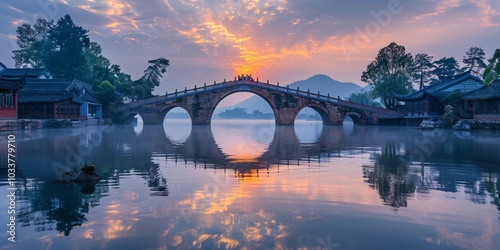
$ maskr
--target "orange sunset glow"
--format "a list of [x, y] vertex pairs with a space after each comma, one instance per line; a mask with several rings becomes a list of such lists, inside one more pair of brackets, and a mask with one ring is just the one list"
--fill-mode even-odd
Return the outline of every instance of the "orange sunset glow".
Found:
[[[194, 0], [190, 1], [168, 0], [149, 2], [121, 0], [106, 1], [102, 0], [70, 0], [41, 3], [33, 8], [24, 8], [28, 0], [0, 3], [3, 10], [9, 10], [0, 17], [7, 24], [0, 29], [0, 43], [5, 47], [15, 49], [13, 31], [21, 22], [31, 22], [32, 16], [38, 11], [48, 18], [57, 19], [66, 14], [70, 14], [76, 23], [89, 30], [91, 39], [101, 45], [105, 56], [136, 78], [140, 75], [148, 59], [160, 57], [168, 58], [171, 64], [161, 86], [156, 89], [158, 93], [225, 79], [231, 79], [238, 74], [250, 74], [261, 79], [288, 84], [318, 74], [326, 74], [339, 81], [351, 82], [364, 86], [360, 79], [361, 73], [373, 59], [379, 49], [394, 41], [406, 47], [411, 54], [426, 53], [436, 58], [451, 57], [461, 58], [470, 46], [482, 47], [489, 57], [495, 49], [495, 37], [500, 36], [500, 2], [493, 0], [459, 0], [425, 1], [391, 0], [365, 1], [341, 1], [255, 0], [232, 1], [224, 0]], [[9, 53], [3, 53], [0, 61], [7, 65], [12, 64]]]

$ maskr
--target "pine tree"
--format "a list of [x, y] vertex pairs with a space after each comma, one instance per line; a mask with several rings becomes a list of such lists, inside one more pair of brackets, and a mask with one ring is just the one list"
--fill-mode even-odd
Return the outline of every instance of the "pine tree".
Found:
[[89, 31], [75, 25], [73, 21], [69, 15], [66, 15], [57, 22], [56, 26], [50, 29], [48, 33], [48, 42], [45, 49], [45, 54], [43, 57], [43, 61], [47, 69], [55, 76], [61, 78], [82, 78], [85, 71], [84, 69], [86, 62], [85, 53], [85, 49], [89, 48], [90, 42], [87, 32]]
[[463, 63], [466, 64], [462, 71], [469, 72], [475, 75], [481, 75], [483, 70], [486, 68], [486, 63], [484, 62], [485, 58], [485, 54], [483, 49], [478, 47], [471, 47], [466, 53], [466, 54], [463, 59]]
[[430, 72], [433, 76], [432, 82], [436, 82], [441, 78], [446, 77], [450, 77], [460, 73], [462, 73], [457, 60], [453, 57], [444, 57], [434, 62], [435, 68]]
[[431, 81], [432, 73], [431, 73], [435, 66], [432, 60], [434, 58], [433, 57], [427, 54], [417, 54], [414, 60], [414, 64], [412, 68], [413, 74], [412, 76], [414, 81], [419, 85], [419, 89], [423, 89], [425, 85]]

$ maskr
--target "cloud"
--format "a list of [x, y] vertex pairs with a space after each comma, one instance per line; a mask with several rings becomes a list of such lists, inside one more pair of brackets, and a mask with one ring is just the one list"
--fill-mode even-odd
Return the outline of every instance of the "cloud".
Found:
[[[499, 12], [500, 2], [495, 0], [380, 0], [367, 1], [361, 0], [307, 0], [153, 0], [149, 1], [133, 0], [59, 0], [52, 11], [30, 0], [0, 2], [0, 22], [7, 24], [0, 28], [3, 39], [10, 33], [15, 35], [15, 28], [22, 22], [33, 22], [35, 17], [42, 16], [57, 19], [68, 13], [77, 24], [90, 31], [91, 39], [102, 45], [104, 54], [136, 78], [141, 75], [147, 60], [161, 56], [169, 58], [172, 62], [171, 69], [176, 68], [176, 72], [171, 72], [169, 79], [186, 81], [189, 69], [196, 69], [199, 75], [211, 74], [223, 74], [218, 77], [210, 75], [208, 79], [229, 77], [237, 73], [270, 74], [288, 71], [284, 67], [306, 72], [326, 73], [335, 71], [345, 82], [359, 79], [359, 74], [379, 49], [392, 41], [403, 42], [412, 37], [409, 44], [422, 44], [430, 48], [437, 42], [432, 39], [422, 40], [425, 36], [437, 37], [455, 29], [454, 38], [467, 40], [467, 32], [461, 32], [462, 27], [497, 27], [500, 22]], [[401, 13], [392, 14], [383, 26], [377, 18], [388, 11], [390, 3], [399, 3], [402, 9]], [[487, 30], [479, 29], [474, 31], [478, 37]], [[379, 29], [374, 29], [373, 23], [379, 25]], [[1, 44], [5, 45], [9, 42], [2, 39]], [[9, 56], [0, 60], [11, 60]]]

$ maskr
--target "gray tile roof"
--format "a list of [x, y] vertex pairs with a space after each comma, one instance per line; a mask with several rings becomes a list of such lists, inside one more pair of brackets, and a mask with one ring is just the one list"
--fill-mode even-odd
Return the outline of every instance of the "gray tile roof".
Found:
[[0, 72], [0, 77], [7, 78], [13, 78], [22, 77], [26, 75], [27, 78], [40, 78], [38, 77], [43, 76], [46, 78], [50, 78], [51, 76], [50, 72], [48, 70], [44, 69], [38, 69], [18, 68], [8, 68], [3, 71]]
[[460, 90], [462, 94], [466, 94], [476, 90], [484, 86], [482, 83], [483, 81], [478, 77], [472, 75], [468, 72], [460, 74], [450, 77], [445, 77], [440, 79], [440, 81], [415, 92], [405, 95], [394, 94], [395, 98], [402, 101], [409, 100], [414, 100], [419, 99], [426, 95], [437, 97], [441, 97], [446, 96], [452, 93], [457, 90]]
[[498, 79], [494, 81], [494, 82], [487, 86], [485, 86], [464, 96], [465, 101], [466, 100], [485, 99], [489, 99], [500, 98], [500, 79]]
[[68, 79], [27, 79], [25, 85], [22, 90], [19, 91], [19, 103], [49, 102], [55, 102], [70, 101], [78, 103], [82, 103], [86, 101], [94, 103], [101, 103], [93, 95], [92, 88], [88, 84], [78, 80]]
[[24, 86], [25, 82], [26, 79], [23, 77], [22, 78], [18, 78], [14, 79], [10, 78], [0, 78], [0, 91], [4, 92], [8, 92], [16, 90], [21, 88]]

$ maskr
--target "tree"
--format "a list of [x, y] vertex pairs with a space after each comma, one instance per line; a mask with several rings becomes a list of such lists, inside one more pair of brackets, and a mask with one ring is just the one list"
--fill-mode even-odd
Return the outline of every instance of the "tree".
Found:
[[372, 98], [371, 99], [369, 93], [364, 91], [359, 91], [361, 92], [353, 93], [351, 94], [348, 99], [349, 101], [366, 105], [373, 106], [381, 107], [381, 105], [379, 102], [375, 102]]
[[484, 80], [484, 85], [488, 85], [500, 76], [500, 49], [496, 49], [494, 55], [488, 61], [489, 63], [483, 74]]
[[482, 71], [486, 68], [486, 63], [484, 62], [485, 58], [485, 54], [483, 49], [478, 47], [471, 47], [466, 53], [466, 54], [463, 59], [463, 63], [465, 64], [464, 71], [469, 72], [476, 75], [481, 75]]
[[48, 34], [49, 30], [53, 28], [54, 24], [53, 20], [48, 21], [44, 19], [37, 19], [33, 25], [28, 23], [24, 23], [16, 29], [17, 37], [16, 43], [19, 47], [19, 49], [13, 51], [15, 63], [15, 67], [19, 68], [24, 67], [43, 68], [45, 66], [42, 61], [44, 44], [47, 42]]
[[111, 63], [107, 58], [102, 55], [102, 49], [100, 45], [94, 42], [90, 42], [89, 47], [85, 49], [84, 54], [85, 58], [84, 73], [81, 80], [91, 83], [95, 87], [103, 81], [108, 81], [115, 85], [115, 80], [111, 72]]
[[456, 123], [459, 119], [459, 117], [455, 114], [454, 109], [452, 105], [448, 105], [446, 106], [445, 107], [445, 111], [443, 115], [443, 121], [449, 126], [450, 126]]
[[136, 81], [134, 85], [140, 85], [144, 88], [145, 92], [145, 96], [137, 97], [140, 99], [147, 98], [151, 97], [155, 87], [160, 86], [160, 79], [166, 71], [166, 67], [169, 66], [169, 60], [162, 57], [154, 60], [149, 60], [148, 63], [150, 64], [144, 72], [144, 75], [140, 79]]
[[411, 54], [406, 52], [404, 46], [401, 46], [393, 42], [380, 50], [375, 60], [368, 65], [366, 70], [362, 74], [361, 80], [368, 83], [373, 86], [373, 88], [370, 94], [372, 98], [380, 98], [387, 109], [394, 109], [397, 103], [393, 93], [402, 94], [409, 94], [413, 89], [411, 81], [411, 71], [413, 64], [413, 58]]
[[97, 87], [95, 92], [96, 96], [102, 104], [106, 105], [115, 101], [117, 97], [116, 93], [115, 92], [115, 87], [108, 81], [106, 80], [101, 82]]
[[435, 66], [435, 67], [431, 72], [435, 77], [432, 82], [438, 82], [440, 78], [453, 76], [462, 72], [460, 68], [457, 60], [453, 57], [444, 57], [434, 62]]
[[414, 81], [419, 85], [419, 89], [423, 89], [425, 85], [431, 81], [432, 73], [432, 69], [436, 67], [432, 61], [433, 57], [427, 54], [417, 54], [415, 57], [414, 62], [413, 69], [412, 67], [413, 74], [412, 76]]
[[69, 15], [64, 15], [57, 23], [55, 27], [49, 29], [48, 36], [48, 42], [46, 45], [43, 61], [47, 69], [55, 76], [61, 78], [77, 78], [82, 79], [84, 75], [84, 67], [86, 63], [85, 50], [89, 48], [90, 42], [88, 35], [88, 30], [86, 30], [81, 27], [75, 25]]

